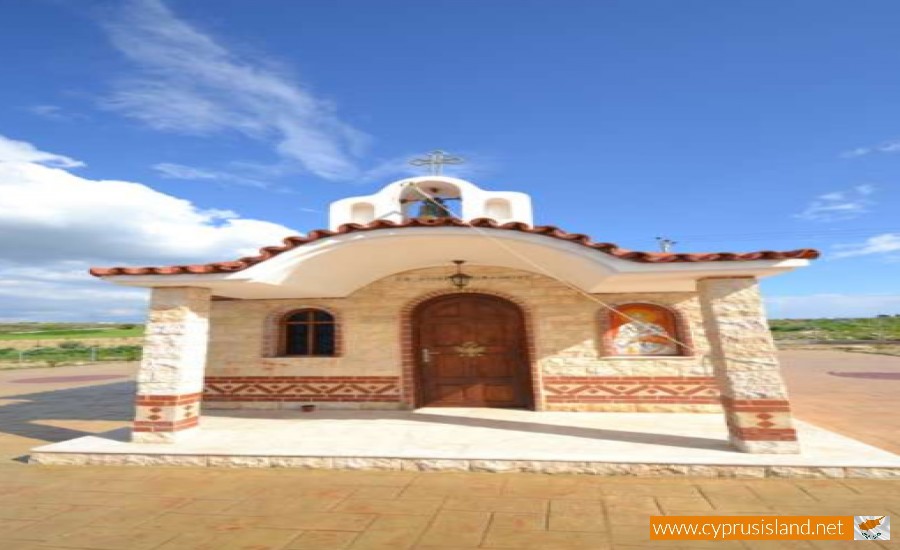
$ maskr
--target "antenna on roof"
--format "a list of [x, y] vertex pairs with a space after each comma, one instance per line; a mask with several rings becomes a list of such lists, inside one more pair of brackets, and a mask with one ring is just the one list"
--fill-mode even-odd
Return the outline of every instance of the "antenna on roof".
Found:
[[664, 253], [668, 253], [672, 252], [673, 247], [678, 243], [673, 240], [667, 238], [661, 237], [655, 237], [660, 247], [660, 251]]

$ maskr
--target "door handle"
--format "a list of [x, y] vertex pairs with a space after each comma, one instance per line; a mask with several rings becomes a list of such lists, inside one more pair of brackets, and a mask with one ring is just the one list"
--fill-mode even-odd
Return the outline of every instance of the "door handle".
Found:
[[438, 354], [439, 352], [432, 351], [427, 348], [421, 348], [421, 359], [423, 363], [430, 363], [432, 355]]

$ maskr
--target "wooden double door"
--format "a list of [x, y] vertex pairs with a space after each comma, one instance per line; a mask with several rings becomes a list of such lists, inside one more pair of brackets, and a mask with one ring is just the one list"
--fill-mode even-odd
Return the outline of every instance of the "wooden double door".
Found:
[[524, 334], [524, 321], [521, 310], [514, 303], [492, 296], [472, 293], [447, 295], [433, 299], [419, 306], [414, 313], [413, 325], [414, 329], [413, 348], [417, 364], [418, 405], [423, 406], [490, 407], [530, 407], [532, 403], [530, 371]]

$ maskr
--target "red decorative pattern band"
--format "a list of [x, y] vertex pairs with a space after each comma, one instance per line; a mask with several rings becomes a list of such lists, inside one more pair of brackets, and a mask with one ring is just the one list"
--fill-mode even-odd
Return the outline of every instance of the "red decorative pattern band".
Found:
[[323, 402], [400, 402], [400, 378], [396, 376], [292, 376], [258, 377], [249, 376], [221, 377], [206, 377], [203, 398], [207, 401], [300, 401]]
[[797, 441], [796, 431], [791, 428], [782, 428], [778, 429], [768, 428], [740, 428], [731, 426], [728, 431], [736, 438], [747, 441]]
[[168, 395], [136, 395], [136, 414], [133, 428], [134, 432], [174, 432], [191, 428], [198, 425], [200, 408], [201, 393], [190, 393], [192, 394]]
[[137, 395], [136, 400], [136, 405], [153, 406], [170, 406], [174, 405], [195, 403], [201, 399], [203, 393], [191, 393], [193, 394], [171, 395]]
[[747, 441], [795, 441], [797, 437], [791, 421], [790, 405], [788, 401], [783, 399], [737, 399], [730, 397], [723, 397], [722, 402], [726, 415], [729, 431], [732, 437]]
[[737, 412], [752, 412], [756, 413], [765, 412], [790, 412], [789, 401], [778, 399], [767, 399], [739, 400], [728, 397], [722, 397], [722, 404], [726, 409]]
[[714, 377], [619, 377], [597, 376], [551, 376], [542, 378], [547, 403], [603, 403], [720, 404], [719, 394]]
[[175, 432], [197, 426], [199, 423], [199, 417], [195, 416], [190, 418], [186, 418], [180, 421], [174, 422], [135, 421], [133, 424], [133, 431], [138, 432]]

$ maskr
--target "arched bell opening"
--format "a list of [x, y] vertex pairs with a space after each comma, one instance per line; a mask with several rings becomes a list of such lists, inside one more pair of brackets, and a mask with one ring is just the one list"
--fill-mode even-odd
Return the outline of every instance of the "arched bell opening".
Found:
[[461, 216], [462, 210], [462, 194], [460, 188], [455, 184], [445, 181], [421, 181], [409, 184], [402, 191], [400, 197], [400, 211], [402, 212], [404, 221], [412, 219], [430, 219], [457, 218]]

